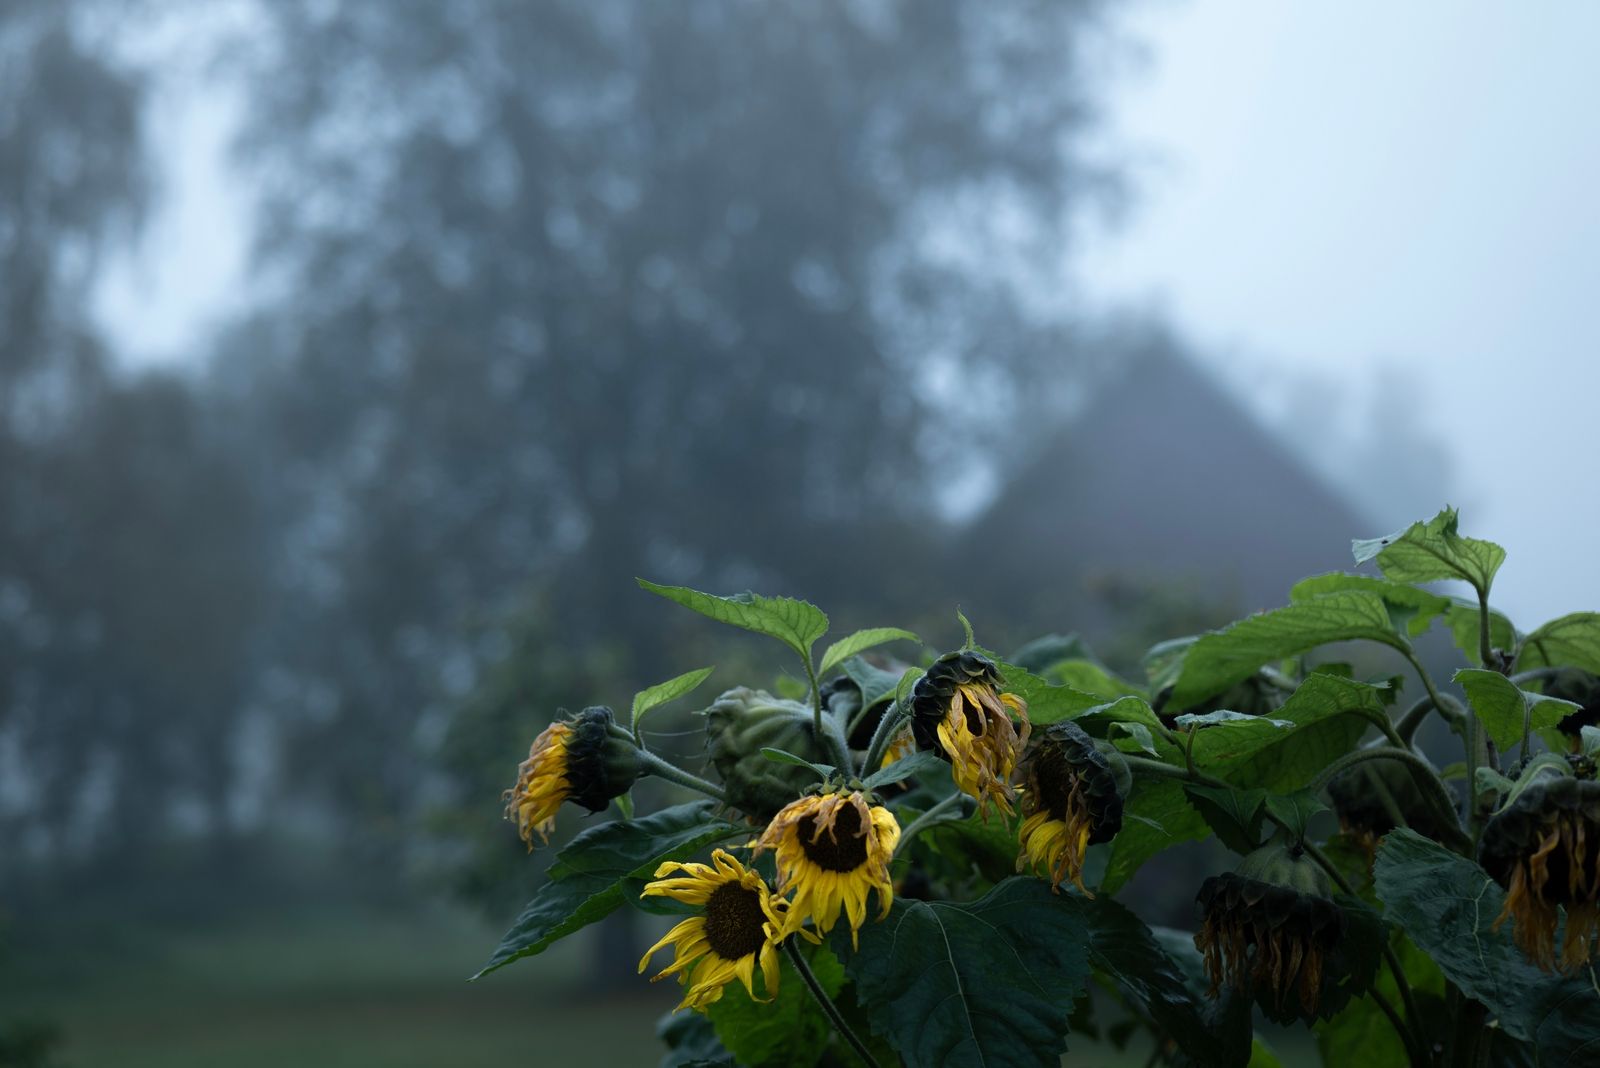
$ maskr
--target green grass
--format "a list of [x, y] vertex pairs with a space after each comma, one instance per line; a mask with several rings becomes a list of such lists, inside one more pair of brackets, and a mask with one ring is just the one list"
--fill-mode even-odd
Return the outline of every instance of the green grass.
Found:
[[500, 933], [453, 912], [434, 910], [414, 914], [377, 916], [356, 911], [266, 918], [249, 924], [158, 939], [99, 957], [79, 949], [67, 957], [13, 959], [0, 993], [0, 1016], [39, 1015], [59, 1023], [66, 1039], [61, 1058], [75, 1068], [117, 1065], [121, 1068], [334, 1068], [608, 1064], [653, 1065], [663, 1049], [654, 1035], [655, 1020], [674, 1003], [670, 991], [641, 982], [636, 992], [608, 998], [582, 994], [586, 946], [578, 939], [548, 955], [470, 984], [464, 980], [480, 966]]

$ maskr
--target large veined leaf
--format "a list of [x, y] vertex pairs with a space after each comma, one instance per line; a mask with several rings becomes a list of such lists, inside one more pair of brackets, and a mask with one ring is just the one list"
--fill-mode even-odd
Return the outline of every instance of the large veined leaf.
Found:
[[[771, 1002], [755, 1002], [738, 982], [729, 983], [720, 999], [706, 1011], [723, 1046], [737, 1058], [737, 1063], [755, 1068], [770, 1065], [801, 1068], [816, 1064], [826, 1050], [833, 1029], [818, 1007], [785, 953], [780, 955], [779, 989]], [[837, 956], [825, 945], [804, 949], [812, 972], [830, 998], [836, 996], [844, 984], [844, 969]]]
[[1278, 794], [1304, 788], [1331, 760], [1347, 752], [1373, 723], [1373, 717], [1387, 715], [1380, 691], [1372, 685], [1335, 675], [1312, 673], [1271, 718], [1233, 721], [1199, 729], [1192, 750], [1197, 766], [1237, 786], [1263, 788]]
[[1181, 781], [1137, 776], [1125, 801], [1123, 826], [1112, 841], [1110, 854], [1100, 887], [1101, 893], [1114, 893], [1128, 882], [1141, 866], [1154, 855], [1170, 846], [1204, 837], [1208, 831], [1206, 822], [1187, 800]]
[[[1483, 666], [1481, 650], [1480, 612], [1477, 605], [1455, 600], [1445, 614], [1445, 622], [1451, 633], [1453, 642], [1472, 665]], [[1492, 649], [1511, 650], [1517, 646], [1517, 632], [1507, 617], [1491, 608], [1489, 615], [1490, 621], [1490, 644]]]
[[1146, 697], [1143, 691], [1115, 675], [1097, 662], [1086, 659], [1068, 659], [1059, 661], [1049, 666], [1043, 673], [1049, 681], [1070, 687], [1078, 691], [1110, 700], [1125, 696]]
[[1575, 667], [1600, 675], [1600, 612], [1580, 612], [1558, 618], [1541, 626], [1527, 636], [1523, 643], [1518, 660], [1519, 669], [1530, 669], [1548, 666]]
[[1006, 690], [1017, 694], [1027, 705], [1030, 722], [1040, 726], [1075, 717], [1104, 703], [1103, 697], [1079, 691], [1069, 686], [1051, 684], [1039, 676], [998, 659], [992, 652], [979, 650], [995, 660]]
[[549, 881], [541, 887], [504, 937], [483, 969], [474, 978], [479, 978], [516, 960], [541, 953], [558, 940], [601, 919], [625, 903], [627, 892], [636, 891], [638, 881], [651, 877], [659, 863], [686, 859], [708, 844], [748, 829], [712, 816], [712, 801], [700, 801], [672, 807], [636, 820], [610, 822], [584, 832], [561, 850], [547, 872]]
[[1370, 640], [1405, 649], [1405, 641], [1394, 631], [1385, 599], [1372, 592], [1354, 590], [1331, 593], [1243, 619], [1221, 630], [1203, 635], [1186, 650], [1169, 704], [1176, 709], [1190, 707], [1227, 690], [1268, 663], [1301, 654], [1328, 643], [1352, 640]]
[[978, 901], [966, 904], [897, 900], [888, 919], [865, 926], [860, 933], [860, 951], [852, 955], [846, 968], [874, 1028], [908, 1063], [956, 1068], [1034, 1065], [1055, 1068], [1063, 1051], [1074, 1000], [1084, 991], [1089, 975], [1089, 930], [1082, 918], [1040, 879], [1009, 878]]
[[1403, 630], [1410, 638], [1426, 633], [1434, 619], [1447, 612], [1454, 602], [1449, 598], [1412, 585], [1373, 576], [1334, 572], [1304, 579], [1290, 589], [1291, 602], [1302, 602], [1331, 593], [1355, 591], [1372, 593], [1381, 597], [1387, 606], [1392, 624], [1397, 631]]
[[1397, 582], [1426, 582], [1448, 579], [1458, 579], [1469, 583], [1486, 595], [1495, 574], [1505, 558], [1505, 550], [1495, 543], [1461, 536], [1458, 531], [1458, 512], [1452, 508], [1447, 508], [1428, 521], [1414, 523], [1402, 531], [1379, 538], [1353, 540], [1352, 549], [1357, 564], [1375, 560], [1386, 577]]
[[1474, 712], [1493, 742], [1503, 751], [1508, 751], [1521, 740], [1526, 715], [1534, 733], [1551, 727], [1565, 717], [1580, 707], [1570, 702], [1524, 691], [1498, 672], [1473, 668], [1457, 670], [1453, 680], [1462, 687]]
[[1506, 1034], [1530, 1045], [1530, 1060], [1544, 1068], [1578, 1068], [1600, 1062], [1600, 981], [1592, 964], [1569, 976], [1547, 974], [1526, 961], [1512, 941], [1509, 925], [1493, 930], [1504, 901], [1504, 892], [1478, 865], [1409, 830], [1400, 828], [1386, 836], [1377, 854], [1374, 883], [1388, 920], [1399, 925], [1467, 995], [1485, 1004]]
[[684, 587], [664, 586], [639, 578], [637, 583], [643, 588], [720, 622], [773, 637], [785, 643], [809, 664], [813, 645], [828, 630], [828, 617], [817, 607], [807, 602], [791, 598], [767, 597], [748, 592], [729, 597], [716, 596]]
[[905, 640], [920, 643], [920, 639], [914, 632], [894, 627], [880, 627], [857, 631], [829, 645], [817, 670], [819, 676], [825, 675], [851, 657], [872, 648], [892, 641]]

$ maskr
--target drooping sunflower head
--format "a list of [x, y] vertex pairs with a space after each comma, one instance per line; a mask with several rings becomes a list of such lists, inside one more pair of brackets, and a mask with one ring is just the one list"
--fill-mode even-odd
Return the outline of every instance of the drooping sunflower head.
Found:
[[808, 917], [822, 934], [834, 927], [841, 910], [846, 913], [854, 941], [867, 916], [869, 892], [876, 891], [882, 917], [887, 917], [894, 895], [888, 867], [901, 833], [895, 815], [857, 790], [808, 796], [789, 804], [774, 817], [758, 841], [756, 853], [775, 850], [778, 893], [794, 892], [788, 918], [788, 932], [798, 930]]
[[[702, 1011], [722, 997], [724, 986], [738, 979], [755, 1001], [771, 1001], [778, 991], [779, 969], [777, 950], [784, 936], [786, 902], [773, 894], [759, 873], [746, 869], [738, 860], [719, 848], [712, 853], [711, 864], [668, 862], [661, 865], [641, 894], [645, 896], [664, 896], [701, 908], [701, 912], [679, 923], [645, 953], [638, 970], [644, 973], [653, 954], [669, 944], [674, 947], [675, 959], [651, 981], [678, 974], [686, 992], [677, 1009], [690, 1008]], [[753, 978], [759, 966], [763, 979], [763, 991], [758, 995]]]
[[1368, 761], [1335, 778], [1328, 786], [1328, 793], [1343, 830], [1366, 852], [1369, 860], [1374, 856], [1379, 840], [1397, 826], [1393, 813], [1398, 812], [1413, 831], [1436, 840], [1442, 840], [1446, 830], [1422, 795], [1409, 769], [1403, 765], [1388, 761]]
[[1025, 702], [1015, 694], [1001, 692], [1002, 679], [993, 661], [968, 649], [940, 656], [913, 688], [911, 698], [913, 732], [919, 748], [934, 751], [951, 762], [954, 780], [964, 792], [977, 799], [985, 816], [991, 803], [1010, 816], [1015, 795], [1010, 781], [1030, 731]]
[[1600, 726], [1600, 677], [1581, 669], [1567, 668], [1559, 670], [1544, 686], [1544, 694], [1572, 702], [1580, 706], [1577, 710], [1564, 717], [1556, 724], [1556, 729], [1570, 738], [1575, 746], [1579, 743], [1583, 726]]
[[[1600, 928], [1600, 782], [1580, 780], [1566, 775], [1544, 774], [1527, 783], [1484, 827], [1479, 858], [1486, 871], [1508, 891], [1495, 927], [1512, 920], [1516, 944], [1531, 961], [1546, 971], [1572, 971], [1595, 957], [1595, 937]], [[1558, 963], [1555, 945], [1558, 926], [1558, 907], [1566, 910], [1566, 925]]]
[[611, 736], [610, 728], [615, 720], [611, 708], [596, 706], [551, 724], [534, 740], [527, 758], [519, 767], [516, 785], [504, 792], [507, 818], [516, 820], [522, 838], [531, 850], [535, 833], [547, 843], [562, 801], [572, 801], [595, 813], [605, 808], [612, 799], [629, 791], [641, 771], [636, 749], [629, 743]]
[[1308, 861], [1291, 855], [1278, 843], [1270, 843], [1242, 861], [1239, 871], [1206, 878], [1197, 895], [1204, 921], [1194, 940], [1203, 957], [1213, 997], [1225, 983], [1250, 994], [1280, 1017], [1297, 1012], [1308, 1021], [1319, 1013], [1326, 963], [1338, 951], [1347, 927], [1345, 912], [1326, 895], [1326, 877]]
[[1088, 846], [1109, 841], [1122, 828], [1123, 802], [1116, 778], [1106, 758], [1084, 731], [1071, 722], [1052, 724], [1037, 741], [1022, 766], [1024, 786], [1022, 805], [1025, 818], [1020, 831], [1018, 870], [1048, 871], [1054, 889], [1068, 879], [1087, 894], [1082, 879], [1084, 857]]
[[806, 705], [772, 696], [765, 691], [738, 687], [724, 692], [706, 711], [707, 757], [723, 784], [728, 804], [756, 820], [765, 821], [815, 783], [815, 775], [804, 767], [772, 761], [762, 754], [763, 747], [777, 748], [817, 762], [830, 760], [814, 731], [812, 710]]

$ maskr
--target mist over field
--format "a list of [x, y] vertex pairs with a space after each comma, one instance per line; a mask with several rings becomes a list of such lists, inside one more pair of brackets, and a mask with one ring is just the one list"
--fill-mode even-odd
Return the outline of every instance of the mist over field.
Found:
[[[625, 909], [554, 953], [467, 985], [545, 872], [502, 810], [530, 744], [561, 710], [628, 705], [637, 690], [696, 666], [718, 665], [706, 687], [653, 718], [651, 744], [688, 766], [705, 762], [702, 707], [748, 678], [803, 693], [805, 681], [767, 645], [673, 611], [635, 581], [802, 597], [826, 609], [837, 633], [889, 624], [919, 633], [932, 654], [961, 645], [958, 606], [992, 649], [1060, 633], [1142, 685], [1146, 647], [1285, 603], [1295, 580], [1353, 566], [1349, 545], [1461, 505], [1463, 529], [1508, 547], [1497, 602], [1522, 630], [1600, 600], [1587, 546], [1596, 520], [1589, 418], [1600, 375], [1587, 283], [1596, 276], [1593, 11], [1559, 3], [1535, 20], [1438, 3], [1269, 14], [1231, 3], [730, 0], [695, 5], [569, 0], [12, 0], [0, 7], [0, 1065], [491, 1065], [539, 1051], [549, 1063], [653, 1063], [672, 992], [634, 975], [661, 918]], [[1129, 893], [1155, 923], [1193, 924], [1159, 892], [1183, 867], [1152, 870]], [[1144, 1063], [1105, 1044], [1072, 1063]], [[570, 811], [554, 846], [606, 817]], [[637, 788], [641, 805], [680, 798], [655, 778]]]

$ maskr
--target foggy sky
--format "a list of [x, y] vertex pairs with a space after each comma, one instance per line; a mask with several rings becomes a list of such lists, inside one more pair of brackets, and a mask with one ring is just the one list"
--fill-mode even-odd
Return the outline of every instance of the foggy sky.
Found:
[[[1600, 129], [1592, 115], [1600, 80], [1592, 49], [1600, 34], [1600, 6], [1573, 0], [1529, 6], [1434, 0], [1393, 5], [1371, 0], [1325, 7], [1208, 0], [1203, 3], [1150, 2], [1131, 8], [1123, 22], [1150, 50], [1143, 72], [1124, 71], [1109, 93], [1109, 145], [1133, 152], [1136, 202], [1123, 227], [1096, 236], [1071, 269], [1094, 306], [1155, 305], [1203, 348], [1233, 389], [1267, 412], [1286, 390], [1333, 382], [1340, 408], [1367, 403], [1371, 382], [1396, 369], [1420, 390], [1420, 428], [1443, 443], [1456, 471], [1437, 495], [1418, 494], [1414, 517], [1428, 516], [1448, 499], [1463, 507], [1463, 529], [1508, 546], [1495, 599], [1525, 631], [1557, 613], [1600, 607], [1600, 571], [1586, 560], [1600, 516], [1593, 478], [1599, 451], [1591, 425], [1600, 378], [1600, 327], [1588, 303], [1600, 273]], [[248, 241], [247, 189], [222, 158], [236, 109], [225, 93], [164, 94], [151, 119], [159, 157], [175, 160], [142, 247], [118, 259], [98, 301], [103, 316], [131, 362], [183, 359], [239, 298]], [[1320, 448], [1325, 435], [1301, 418], [1290, 425]], [[1351, 412], [1323, 412], [1331, 423], [1349, 424]]]

